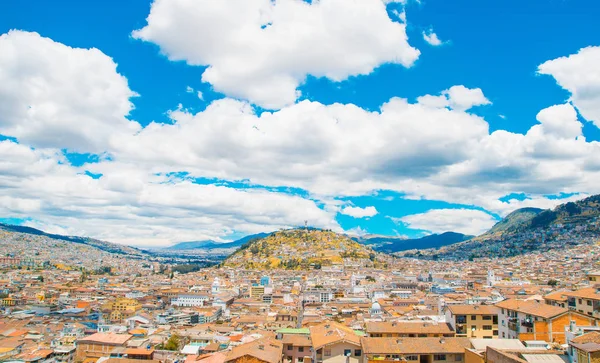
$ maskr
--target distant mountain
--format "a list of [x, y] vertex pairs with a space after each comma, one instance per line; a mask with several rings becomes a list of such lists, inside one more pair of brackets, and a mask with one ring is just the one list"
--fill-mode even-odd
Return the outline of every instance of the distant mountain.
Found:
[[263, 270], [278, 269], [309, 269], [347, 263], [351, 263], [361, 266], [375, 266], [382, 267], [386, 263], [383, 255], [343, 234], [336, 233], [328, 230], [296, 228], [278, 231], [261, 238], [254, 238], [250, 239], [224, 261], [222, 266], [237, 268], [242, 268]]
[[179, 251], [184, 250], [195, 250], [199, 249], [201, 250], [226, 249], [238, 248], [249, 241], [253, 239], [259, 238], [263, 238], [269, 235], [271, 233], [257, 233], [259, 234], [249, 235], [237, 240], [230, 242], [216, 242], [211, 240], [201, 241], [182, 242], [165, 248], [165, 249], [170, 250], [175, 250]]
[[8, 232], [26, 234], [45, 237], [51, 239], [86, 245], [96, 248], [105, 252], [117, 254], [137, 256], [141, 256], [145, 254], [145, 252], [139, 249], [132, 247], [117, 244], [86, 237], [69, 236], [47, 233], [31, 227], [5, 224], [0, 223], [0, 230]]
[[512, 212], [499, 222], [494, 225], [490, 230], [480, 237], [500, 234], [508, 232], [513, 232], [527, 225], [533, 218], [545, 210], [538, 208], [533, 208], [529, 207], [525, 208], [518, 209]]
[[443, 247], [438, 250], [409, 251], [404, 256], [414, 257], [463, 259], [467, 258], [488, 257], [509, 257], [535, 251], [544, 251], [564, 248], [577, 245], [597, 243], [600, 239], [600, 195], [595, 195], [576, 202], [570, 202], [562, 204], [551, 210], [543, 210], [535, 208], [525, 208], [514, 211], [484, 234], [466, 241]]
[[407, 250], [436, 248], [464, 241], [474, 237], [454, 232], [446, 232], [441, 234], [435, 234], [413, 239], [408, 239], [405, 237], [387, 237], [383, 236], [365, 237], [355, 238], [358, 242], [372, 247], [376, 251], [386, 253], [393, 253]]

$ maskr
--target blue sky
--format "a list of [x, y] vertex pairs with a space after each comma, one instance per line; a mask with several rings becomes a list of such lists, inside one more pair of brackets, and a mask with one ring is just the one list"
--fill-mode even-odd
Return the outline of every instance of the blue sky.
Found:
[[[2, 3], [0, 30], [8, 57], [0, 59], [0, 67], [9, 70], [4, 77], [25, 90], [0, 109], [10, 116], [0, 116], [0, 132], [6, 158], [22, 155], [10, 167], [24, 170], [18, 177], [30, 181], [16, 190], [7, 170], [0, 205], [3, 220], [71, 234], [83, 234], [133, 244], [166, 244], [184, 240], [208, 239], [227, 240], [249, 233], [299, 224], [305, 219], [318, 226], [358, 233], [416, 236], [449, 230], [478, 234], [507, 213], [522, 206], [548, 207], [595, 192], [599, 162], [593, 153], [600, 138], [595, 100], [600, 100], [600, 85], [580, 80], [600, 71], [595, 59], [600, 40], [596, 24], [600, 5], [592, 0], [478, 1], [411, 0], [387, 4], [385, 24], [381, 22], [380, 1], [365, 1], [357, 27], [336, 33], [336, 28], [355, 22], [353, 9], [338, 0], [313, 2], [303, 9], [321, 15], [328, 26], [314, 40], [315, 50], [293, 34], [312, 20], [291, 10], [296, 0], [269, 2], [258, 0], [244, 4], [251, 11], [275, 15], [263, 24], [270, 36], [241, 40], [217, 23], [253, 26], [251, 15], [235, 14], [239, 1], [222, 2], [233, 10], [211, 9], [206, 1], [162, 0], [152, 6], [152, 1], [10, 1]], [[404, 141], [384, 140], [385, 131], [375, 131], [362, 146], [358, 133], [369, 133], [372, 112], [379, 115], [389, 101], [389, 126]], [[81, 73], [56, 71], [71, 50], [97, 48], [103, 55], [81, 54]], [[52, 87], [95, 95], [72, 103], [69, 97], [38, 96], [41, 91]], [[233, 131], [248, 122], [263, 136], [250, 141]], [[322, 128], [313, 120], [333, 116], [346, 129]], [[16, 117], [27, 107], [37, 110], [44, 105], [60, 112]], [[96, 71], [98, 64], [108, 64], [106, 77], [82, 80]], [[432, 106], [419, 100], [427, 94], [446, 104]], [[435, 33], [443, 44], [431, 45], [422, 34]], [[317, 6], [348, 7], [337, 12], [318, 11]], [[581, 54], [566, 61], [539, 68], [548, 61]], [[45, 53], [35, 44], [42, 39], [52, 40]], [[49, 187], [40, 195], [36, 183], [52, 186], [54, 182], [67, 188]], [[407, 111], [392, 100], [403, 97], [412, 109]], [[172, 126], [147, 136], [157, 123]], [[28, 164], [33, 160], [44, 169], [28, 172]], [[40, 37], [16, 37], [13, 29], [23, 34], [38, 33]], [[269, 124], [269, 113], [286, 127]], [[361, 147], [347, 146], [340, 138], [351, 139]], [[443, 92], [462, 85], [465, 93]], [[560, 105], [544, 113], [544, 123], [538, 119], [541, 110]], [[36, 88], [38, 79], [44, 79], [46, 87]], [[278, 40], [286, 30], [289, 43]], [[163, 140], [170, 144], [151, 152]], [[184, 203], [186, 191], [196, 197]], [[88, 146], [90, 138], [105, 140]], [[509, 139], [498, 140], [504, 132], [511, 134]], [[42, 61], [57, 56], [50, 66]], [[118, 66], [111, 71], [109, 56]], [[276, 140], [292, 140], [280, 146]], [[73, 117], [68, 126], [60, 122]], [[53, 172], [58, 177], [44, 181]]]

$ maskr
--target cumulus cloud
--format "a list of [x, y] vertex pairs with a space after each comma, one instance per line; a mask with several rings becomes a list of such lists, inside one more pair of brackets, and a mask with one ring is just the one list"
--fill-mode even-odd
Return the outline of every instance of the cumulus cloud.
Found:
[[208, 66], [202, 75], [202, 80], [212, 84], [215, 90], [232, 97], [244, 99], [269, 109], [277, 109], [293, 103], [299, 96], [297, 89], [307, 76], [325, 77], [333, 81], [342, 81], [350, 76], [368, 74], [383, 63], [400, 64], [407, 67], [411, 66], [421, 53], [408, 44], [405, 24], [391, 21], [386, 10], [386, 1], [378, 0], [349, 1], [345, 0], [323, 0], [310, 3], [298, 0], [231, 0], [223, 1], [201, 0], [154, 0], [146, 26], [133, 32], [133, 37], [159, 45], [162, 52], [172, 60], [185, 60], [189, 65]]
[[397, 190], [403, 188], [398, 183], [406, 179], [432, 176], [447, 166], [466, 160], [480, 139], [488, 135], [488, 125], [482, 118], [463, 112], [457, 112], [446, 109], [431, 109], [418, 104], [412, 104], [403, 99], [394, 98], [382, 106], [379, 112], [370, 112], [353, 105], [336, 104], [327, 106], [317, 102], [304, 101], [276, 112], [263, 112], [259, 117], [248, 103], [227, 99], [215, 101], [202, 112], [192, 114], [182, 110], [171, 112], [173, 124], [151, 124], [135, 136], [124, 136], [116, 143], [112, 153], [112, 161], [89, 166], [93, 172], [102, 173], [119, 163], [145, 165], [155, 172], [176, 170], [186, 171], [197, 176], [235, 180], [250, 179], [253, 183], [275, 186], [283, 185], [301, 188], [320, 195], [359, 194], [382, 188]]
[[400, 221], [404, 223], [411, 228], [426, 231], [433, 233], [442, 233], [450, 231], [471, 235], [478, 235], [485, 232], [494, 225], [497, 221], [494, 217], [487, 213], [478, 210], [468, 209], [433, 209], [423, 213], [410, 215], [400, 218]]
[[429, 44], [433, 46], [439, 46], [444, 44], [445, 43], [441, 41], [436, 33], [434, 33], [432, 29], [431, 29], [427, 31], [423, 31], [422, 35], [423, 35], [424, 40]]
[[97, 153], [106, 150], [112, 136], [122, 134], [132, 134], [140, 130], [140, 125], [125, 118], [133, 107], [129, 99], [137, 94], [128, 88], [128, 80], [116, 71], [117, 63], [97, 49], [72, 48], [34, 33], [13, 30], [0, 36], [0, 133], [14, 137], [28, 145], [45, 148], [64, 148], [76, 151]]
[[418, 103], [428, 107], [439, 108], [446, 107], [454, 110], [465, 111], [471, 109], [472, 107], [491, 104], [491, 103], [484, 95], [482, 90], [478, 88], [470, 89], [462, 85], [456, 85], [444, 91], [442, 91], [440, 95], [427, 95], [418, 97]]
[[571, 100], [583, 117], [600, 127], [600, 46], [591, 46], [586, 48], [581, 49], [578, 53], [545, 62], [538, 67], [538, 72], [541, 74], [550, 75], [555, 78], [558, 84], [571, 93]]
[[[0, 141], [0, 216], [34, 219], [54, 230], [138, 244], [162, 243], [169, 241], [225, 238], [233, 233], [251, 233], [302, 224], [305, 219], [315, 226], [341, 230], [334, 217], [341, 211], [359, 217], [378, 212], [373, 208], [342, 207], [339, 196], [363, 196], [382, 190], [397, 192], [405, 198], [438, 200], [479, 207], [501, 215], [523, 206], [549, 207], [564, 201], [544, 197], [548, 194], [580, 192], [600, 193], [600, 143], [586, 140], [574, 108], [580, 105], [574, 96], [571, 103], [551, 106], [539, 112], [536, 124], [523, 134], [500, 130], [490, 133], [487, 120], [468, 111], [473, 107], [490, 103], [481, 89], [455, 85], [437, 95], [420, 96], [415, 104], [401, 98], [392, 98], [374, 112], [349, 104], [331, 104], [303, 101], [272, 112], [257, 114], [251, 103], [227, 98], [212, 102], [201, 112], [193, 113], [181, 108], [171, 112], [172, 124], [152, 123], [140, 130], [139, 124], [126, 119], [133, 93], [111, 59], [97, 50], [71, 48], [33, 33], [13, 32], [0, 36], [0, 132], [19, 139]], [[62, 153], [61, 148], [101, 153], [100, 160], [73, 168]], [[443, 225], [458, 231], [467, 231], [445, 211], [427, 215], [448, 223], [426, 226], [428, 231], [441, 231]], [[479, 230], [492, 218], [477, 211], [458, 212], [475, 220], [472, 227]], [[527, 194], [528, 200], [500, 201], [501, 197], [514, 192]], [[425, 227], [423, 216], [404, 220], [414, 228]], [[284, 187], [300, 188], [308, 192], [302, 196], [285, 194]], [[216, 181], [198, 185], [195, 178]], [[171, 4], [173, 0], [159, 0], [154, 4]]]
[[202, 238], [218, 240], [235, 232], [250, 233], [300, 225], [307, 219], [314, 226], [340, 230], [334, 218], [334, 213], [321, 209], [311, 200], [282, 193], [269, 192], [263, 189], [238, 189], [225, 186], [196, 184], [188, 180], [166, 175], [154, 175], [130, 165], [127, 170], [114, 170], [96, 180], [85, 174], [81, 170], [60, 162], [60, 156], [51, 152], [32, 149], [9, 140], [0, 142], [0, 215], [16, 218], [31, 218], [40, 221], [53, 230], [60, 228], [70, 234], [92, 236], [118, 242], [147, 245]]
[[378, 212], [376, 208], [372, 206], [369, 206], [364, 208], [358, 207], [348, 206], [343, 208], [340, 212], [340, 213], [356, 218], [363, 218], [372, 217], [378, 214]]

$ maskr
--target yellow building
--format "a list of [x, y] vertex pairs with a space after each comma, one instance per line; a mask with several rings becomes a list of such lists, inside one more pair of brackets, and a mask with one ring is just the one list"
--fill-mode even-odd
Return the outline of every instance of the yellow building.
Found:
[[112, 321], [119, 320], [132, 315], [136, 312], [142, 308], [142, 306], [140, 302], [134, 299], [126, 298], [119, 298], [103, 305], [102, 308], [103, 311], [111, 313], [110, 317]]
[[16, 300], [11, 297], [7, 297], [0, 300], [0, 305], [5, 306], [15, 306], [16, 304]]
[[587, 278], [590, 283], [600, 283], [600, 271], [592, 271], [587, 274]]
[[264, 295], [265, 287], [261, 285], [252, 285], [250, 289], [250, 296], [255, 299], [259, 299]]
[[460, 337], [477, 338], [484, 338], [493, 339], [498, 338], [498, 314], [500, 309], [494, 306], [488, 305], [449, 305], [446, 311], [446, 320], [456, 332], [456, 336]]
[[596, 332], [591, 332], [572, 339], [569, 343], [569, 353], [574, 358], [573, 361], [579, 363], [596, 363], [600, 362], [600, 333]]

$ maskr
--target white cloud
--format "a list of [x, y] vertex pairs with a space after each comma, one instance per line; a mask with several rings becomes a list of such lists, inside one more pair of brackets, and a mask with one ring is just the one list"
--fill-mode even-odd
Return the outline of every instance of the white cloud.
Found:
[[201, 100], [205, 99], [204, 98], [203, 93], [201, 91], [197, 91], [197, 97]]
[[356, 218], [363, 218], [372, 217], [378, 214], [378, 212], [375, 207], [371, 206], [365, 207], [365, 208], [349, 206], [345, 206], [340, 212], [340, 213]]
[[136, 95], [128, 86], [126, 78], [117, 73], [114, 61], [97, 49], [72, 48], [40, 36], [39, 34], [13, 30], [0, 36], [0, 133], [15, 137], [21, 142], [38, 147], [65, 148], [81, 152], [100, 152], [106, 149], [112, 135], [136, 133], [140, 128], [140, 124], [125, 119], [133, 106], [129, 99]]
[[192, 93], [194, 92], [194, 88], [190, 87], [192, 86], [187, 86], [186, 88], [186, 92], [188, 93]]
[[251, 233], [301, 225], [307, 219], [312, 226], [341, 230], [334, 219], [335, 213], [320, 209], [313, 201], [299, 197], [257, 189], [237, 189], [225, 186], [195, 184], [182, 178], [153, 175], [132, 165], [122, 170], [116, 169], [96, 180], [82, 173], [82, 169], [59, 163], [60, 158], [50, 152], [36, 150], [5, 140], [0, 143], [0, 216], [16, 218], [32, 218], [52, 229], [61, 228], [69, 234], [92, 236], [112, 241], [146, 245], [198, 239], [220, 239], [234, 232]]
[[424, 40], [429, 44], [433, 46], [439, 46], [445, 44], [439, 38], [436, 33], [434, 33], [431, 29], [428, 31], [423, 31], [422, 35], [423, 35]]
[[384, 0], [349, 1], [345, 0], [323, 0], [310, 3], [297, 0], [231, 0], [223, 1], [201, 0], [154, 0], [145, 27], [133, 32], [133, 37], [158, 44], [163, 52], [172, 60], [184, 60], [191, 65], [207, 65], [201, 80], [212, 84], [215, 90], [232, 97], [244, 99], [270, 109], [277, 109], [293, 103], [299, 95], [297, 89], [307, 76], [324, 77], [334, 81], [342, 81], [350, 76], [369, 74], [377, 67], [385, 63], [400, 64], [409, 68], [421, 54], [408, 43], [405, 24], [392, 21], [388, 16]]
[[407, 224], [410, 228], [427, 231], [433, 233], [442, 233], [450, 231], [471, 235], [478, 235], [485, 232], [497, 222], [495, 218], [487, 213], [478, 210], [468, 209], [433, 209], [423, 213], [410, 215], [400, 218], [400, 221]]
[[[0, 215], [18, 218], [29, 217], [38, 223], [74, 234], [141, 244], [198, 239], [221, 239], [234, 232], [249, 233], [298, 225], [308, 219], [311, 225], [340, 230], [334, 218], [344, 204], [335, 197], [374, 194], [381, 190], [399, 192], [404, 198], [438, 200], [482, 207], [501, 216], [522, 205], [548, 207], [565, 201], [545, 198], [547, 194], [578, 192], [600, 193], [600, 142], [587, 142], [572, 104], [550, 106], [537, 114], [538, 123], [523, 134], [500, 130], [490, 133], [487, 121], [467, 111], [472, 107], [491, 103], [480, 89], [454, 86], [436, 95], [424, 95], [415, 103], [394, 97], [374, 112], [349, 104], [324, 104], [306, 101], [258, 115], [249, 103], [226, 98], [211, 103], [204, 111], [195, 114], [179, 108], [171, 113], [172, 124], [152, 123], [136, 133], [140, 126], [124, 118], [131, 108], [129, 100], [133, 93], [111, 59], [96, 50], [73, 49], [33, 33], [13, 32], [0, 38], [0, 75], [0, 92], [9, 99], [0, 98], [2, 133], [18, 137], [20, 144], [8, 140], [0, 142]], [[73, 168], [59, 149], [65, 148], [103, 153], [100, 161]], [[308, 191], [311, 199], [266, 190], [255, 185], [302, 188]], [[242, 180], [253, 187], [230, 187], [227, 183], [193, 184], [194, 177], [233, 181]], [[498, 199], [515, 191], [529, 195], [528, 200], [503, 202]], [[428, 215], [457, 228], [468, 228], [442, 213]], [[480, 213], [472, 228], [482, 229], [487, 217]], [[28, 104], [50, 112], [22, 113]], [[363, 211], [349, 209], [345, 212], [363, 215], [377, 211], [366, 207]], [[415, 217], [408, 219], [413, 227], [426, 222]], [[98, 180], [83, 174], [87, 171], [102, 175]], [[98, 100], [80, 89], [100, 95]], [[60, 65], [76, 62], [65, 70]], [[443, 228], [427, 225], [429, 231]], [[28, 83], [18, 90], [20, 82]]]
[[560, 86], [567, 90], [571, 93], [571, 100], [583, 117], [600, 127], [600, 46], [592, 46], [581, 49], [578, 53], [545, 62], [538, 67], [538, 72], [541, 74], [550, 75], [554, 77]]
[[439, 108], [447, 107], [454, 110], [465, 111], [471, 109], [472, 107], [491, 104], [491, 103], [484, 95], [482, 90], [478, 88], [470, 89], [462, 85], [458, 85], [441, 92], [441, 95], [427, 95], [418, 97], [418, 103], [428, 107]]
[[395, 98], [382, 106], [380, 112], [369, 112], [353, 105], [336, 104], [327, 106], [317, 102], [304, 101], [277, 112], [264, 112], [258, 117], [247, 103], [226, 99], [213, 102], [205, 111], [193, 114], [180, 110], [172, 112], [173, 124], [151, 124], [135, 136], [124, 137], [117, 142], [111, 154], [114, 161], [91, 165], [92, 171], [102, 173], [117, 163], [143, 165], [154, 172], [185, 171], [197, 176], [235, 180], [248, 179], [255, 183], [274, 186], [299, 187], [320, 195], [358, 194], [385, 187], [394, 190], [402, 189], [402, 180], [425, 177], [435, 174], [445, 167], [467, 159], [480, 139], [488, 136], [488, 124], [481, 118], [467, 113], [443, 109], [432, 109]]

